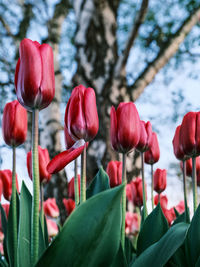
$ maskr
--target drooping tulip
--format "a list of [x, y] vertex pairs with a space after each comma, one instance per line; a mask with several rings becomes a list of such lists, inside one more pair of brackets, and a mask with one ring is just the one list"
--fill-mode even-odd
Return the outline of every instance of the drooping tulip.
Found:
[[150, 142], [149, 146], [149, 150], [145, 152], [145, 163], [147, 164], [151, 164], [151, 165], [156, 163], [156, 161], [157, 163], [160, 157], [160, 152], [159, 145], [156, 133], [154, 132], [152, 132], [151, 142]]
[[92, 140], [96, 135], [98, 131], [99, 127], [99, 123], [96, 104], [96, 98], [94, 90], [91, 88], [85, 88], [82, 84], [73, 89], [71, 96], [67, 104], [65, 115], [65, 124], [68, 130], [69, 134], [75, 141], [83, 139], [87, 142]]
[[[47, 149], [42, 149], [41, 146], [38, 146], [39, 162], [39, 167], [40, 183], [45, 182], [43, 181], [48, 182], [50, 180], [51, 176], [51, 175], [47, 170], [47, 166], [50, 161], [49, 153]], [[27, 154], [27, 165], [28, 173], [31, 180], [32, 178], [32, 151], [29, 151]]]
[[185, 160], [187, 157], [184, 153], [183, 149], [180, 143], [180, 131], [181, 125], [179, 125], [176, 129], [174, 137], [172, 143], [173, 143], [173, 147], [174, 153], [177, 159], [183, 161], [181, 160]]
[[17, 100], [14, 100], [14, 101], [7, 103], [4, 109], [3, 113], [2, 124], [2, 128], [3, 136], [4, 140], [7, 145], [16, 147], [24, 143], [26, 139], [27, 133], [27, 113], [26, 109], [24, 109]]
[[182, 147], [185, 154], [189, 156], [194, 157], [200, 155], [200, 112], [188, 112], [183, 118], [182, 123], [180, 129], [180, 143]]
[[[143, 200], [142, 183], [142, 179], [139, 177], [135, 178], [137, 179], [132, 180], [130, 184], [127, 184], [126, 189], [126, 193], [128, 200], [134, 203], [134, 205], [139, 207], [143, 206]], [[146, 183], [145, 185], [145, 193], [146, 191]], [[147, 197], [147, 194], [146, 195]]]
[[152, 131], [152, 126], [150, 122], [149, 121], [145, 123], [144, 121], [140, 121], [140, 138], [138, 144], [137, 143], [136, 149], [141, 152], [147, 151], [149, 149], [150, 141], [151, 143]]
[[[68, 196], [70, 199], [74, 199], [75, 198], [74, 185], [74, 177], [69, 181], [68, 186]], [[80, 195], [80, 175], [78, 175], [78, 181], [79, 193], [79, 197]]]
[[16, 66], [15, 79], [15, 84], [16, 92], [18, 100], [25, 108], [29, 110], [38, 109], [44, 109], [50, 104], [53, 99], [55, 92], [54, 64], [53, 61], [53, 53], [52, 48], [47, 44], [43, 44], [41, 45], [37, 42], [29, 39], [25, 39], [20, 42], [19, 53], [20, 57], [18, 61]]
[[45, 215], [46, 215], [52, 218], [57, 218], [59, 215], [59, 211], [58, 207], [56, 203], [56, 199], [54, 198], [48, 198], [45, 202], [44, 200], [43, 206]]
[[68, 217], [70, 215], [71, 213], [75, 208], [75, 201], [72, 199], [63, 199], [63, 203], [66, 209]]
[[119, 185], [122, 183], [122, 162], [118, 161], [110, 161], [107, 166], [107, 167], [106, 171], [109, 177], [110, 185], [111, 188]]
[[[3, 195], [6, 200], [10, 201], [11, 196], [12, 192], [12, 171], [7, 169], [5, 170], [0, 170], [0, 178], [3, 184]], [[16, 188], [19, 193], [18, 185], [18, 182], [17, 175], [16, 173]]]
[[128, 103], [120, 103], [116, 111], [114, 107], [112, 105], [110, 116], [110, 136], [111, 144], [114, 150], [121, 153], [126, 153], [130, 152], [133, 148], [135, 148], [139, 141], [140, 137], [140, 120], [138, 112], [134, 103], [130, 102]]
[[167, 182], [167, 173], [165, 169], [162, 169], [164, 170], [158, 168], [154, 173], [154, 190], [159, 194], [165, 190]]

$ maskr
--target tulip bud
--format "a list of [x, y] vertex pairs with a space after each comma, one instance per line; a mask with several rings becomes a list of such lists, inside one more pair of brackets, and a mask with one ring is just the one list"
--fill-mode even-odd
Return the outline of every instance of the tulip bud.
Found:
[[167, 179], [166, 180], [167, 173], [165, 169], [162, 170], [158, 168], [154, 173], [154, 190], [159, 194], [164, 191], [166, 187]]
[[122, 162], [116, 161], [110, 161], [107, 166], [107, 170], [106, 171], [109, 177], [110, 185], [111, 188], [119, 185], [122, 183]]
[[137, 150], [141, 152], [147, 151], [149, 149], [150, 141], [151, 143], [152, 131], [152, 126], [150, 122], [148, 121], [146, 124], [144, 121], [140, 121], [140, 138], [138, 143], [136, 147]]
[[[48, 182], [50, 180], [51, 176], [51, 175], [47, 170], [47, 166], [50, 161], [49, 154], [47, 149], [42, 149], [39, 145], [38, 147], [39, 163], [39, 167], [40, 183], [45, 182], [43, 181]], [[27, 167], [29, 176], [32, 181], [32, 151], [29, 151], [27, 154]]]
[[[142, 183], [142, 179], [139, 177], [135, 178], [137, 179], [132, 180], [130, 184], [127, 184], [126, 189], [126, 194], [129, 201], [133, 201], [134, 205], [139, 207], [143, 206], [143, 198]], [[146, 186], [146, 182], [145, 184], [145, 189], [146, 199], [147, 197]]]
[[44, 44], [40, 45], [37, 41], [34, 42], [29, 39], [25, 39], [20, 42], [19, 53], [20, 57], [18, 61], [16, 66], [15, 79], [15, 84], [16, 92], [18, 100], [25, 108], [29, 110], [38, 109], [44, 109], [50, 104], [53, 99], [55, 92], [54, 64], [53, 61], [53, 53], [52, 49], [48, 44]]
[[63, 199], [63, 203], [66, 209], [68, 217], [70, 215], [71, 213], [75, 208], [75, 201], [72, 199]]
[[[68, 184], [68, 196], [70, 199], [74, 199], [75, 198], [74, 185], [74, 177], [73, 177]], [[80, 176], [78, 173], [78, 180], [79, 194], [79, 198], [80, 196]]]
[[58, 207], [56, 203], [56, 199], [54, 198], [48, 198], [45, 202], [44, 200], [43, 206], [45, 215], [46, 215], [53, 218], [57, 218], [59, 215], [59, 211]]
[[182, 147], [185, 154], [192, 157], [196, 156], [200, 154], [200, 112], [188, 112], [184, 117], [181, 125], [180, 132], [180, 143]]
[[110, 116], [110, 134], [111, 144], [114, 150], [121, 153], [125, 153], [129, 152], [134, 148], [135, 148], [139, 141], [140, 137], [140, 120], [137, 109], [136, 108], [134, 104], [135, 103], [130, 102], [128, 103], [120, 103], [116, 111], [114, 107], [112, 105]]
[[[3, 184], [3, 195], [6, 200], [10, 201], [10, 200], [12, 193], [12, 171], [10, 170], [0, 170], [0, 178]], [[16, 173], [16, 188], [19, 193], [18, 185], [18, 182], [17, 175]]]
[[146, 165], [147, 164], [151, 164], [151, 165], [157, 162], [158, 162], [158, 161], [160, 157], [160, 152], [157, 136], [155, 132], [152, 133], [151, 141], [149, 146], [149, 150], [145, 152], [144, 156], [145, 160]]
[[173, 147], [174, 153], [177, 159], [181, 160], [185, 160], [187, 157], [184, 153], [184, 152], [180, 143], [180, 131], [181, 125], [179, 125], [176, 129], [174, 137], [172, 143], [173, 143]]
[[[189, 159], [185, 161], [186, 165], [186, 175], [190, 177], [192, 177], [192, 158]], [[200, 156], [196, 157], [196, 173], [199, 173], [200, 171], [200, 157], [198, 157]], [[181, 169], [183, 169], [183, 164], [181, 161], [180, 164]]]
[[[167, 209], [168, 201], [168, 199], [166, 195], [160, 194], [160, 205], [162, 209]], [[157, 205], [158, 205], [159, 199], [159, 194], [157, 194], [156, 196], [155, 194], [154, 200], [154, 204]]]
[[96, 135], [98, 131], [99, 127], [99, 123], [96, 104], [96, 99], [94, 90], [91, 88], [85, 88], [82, 84], [73, 89], [71, 96], [67, 104], [65, 115], [65, 124], [68, 129], [69, 134], [74, 140], [78, 140], [83, 139], [87, 142], [92, 140]]
[[21, 106], [17, 100], [14, 100], [14, 101], [7, 103], [5, 107], [3, 112], [2, 125], [3, 136], [4, 140], [7, 145], [16, 147], [24, 143], [26, 139], [27, 133], [27, 111]]

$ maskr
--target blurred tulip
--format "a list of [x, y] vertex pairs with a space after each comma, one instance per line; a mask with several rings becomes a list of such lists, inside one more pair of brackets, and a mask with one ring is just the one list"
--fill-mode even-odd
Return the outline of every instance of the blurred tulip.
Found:
[[200, 112], [188, 112], [183, 118], [180, 130], [180, 143], [182, 147], [185, 154], [192, 157], [196, 156], [200, 154]]
[[58, 207], [56, 203], [56, 199], [54, 198], [48, 198], [45, 202], [44, 200], [43, 206], [45, 215], [46, 215], [52, 218], [57, 218], [59, 215], [59, 211]]
[[[166, 195], [160, 194], [160, 202], [161, 208], [166, 210], [167, 208], [168, 203], [168, 199]], [[154, 200], [154, 204], [157, 205], [158, 205], [159, 199], [159, 194], [157, 194], [156, 196], [155, 194]]]
[[125, 224], [125, 231], [127, 235], [132, 235], [136, 236], [138, 234], [140, 225], [140, 217], [137, 213], [127, 212], [126, 211]]
[[[44, 182], [48, 182], [50, 180], [51, 176], [51, 175], [47, 170], [47, 166], [50, 161], [49, 154], [47, 149], [42, 149], [39, 145], [38, 147], [39, 163], [39, 167], [40, 183]], [[27, 167], [29, 176], [32, 181], [32, 151], [29, 151], [27, 154]]]
[[0, 181], [0, 203], [1, 201], [1, 200], [3, 192], [3, 184], [1, 178]]
[[159, 194], [165, 190], [167, 182], [167, 173], [165, 169], [162, 169], [164, 170], [158, 168], [154, 173], [154, 190]]
[[37, 42], [29, 39], [25, 39], [21, 41], [19, 49], [20, 58], [19, 59], [16, 66], [15, 79], [15, 84], [16, 92], [18, 100], [25, 108], [29, 110], [38, 109], [44, 109], [50, 104], [53, 99], [55, 92], [54, 64], [53, 61], [53, 52], [51, 47], [47, 44], [43, 44], [41, 45]]
[[98, 131], [99, 127], [99, 123], [97, 110], [96, 103], [96, 98], [94, 90], [91, 88], [85, 88], [82, 84], [73, 89], [71, 96], [67, 104], [65, 115], [65, 124], [68, 129], [69, 134], [74, 140], [78, 140], [83, 139], [87, 142], [93, 140], [96, 135]]
[[68, 217], [70, 215], [71, 213], [75, 208], [75, 201], [72, 199], [63, 199], [63, 203], [66, 209]]
[[144, 152], [148, 150], [149, 149], [150, 141], [151, 143], [152, 131], [152, 126], [150, 122], [149, 121], [145, 123], [144, 121], [140, 121], [140, 138], [138, 144], [137, 143], [136, 149], [141, 152]]
[[16, 147], [24, 143], [26, 139], [27, 133], [27, 111], [21, 106], [17, 100], [14, 100], [14, 101], [7, 103], [4, 109], [3, 114], [2, 123], [2, 127], [3, 137], [6, 144], [10, 146]]
[[9, 203], [3, 203], [5, 204], [1, 204], [5, 212], [7, 219], [8, 217], [10, 205]]
[[151, 165], [156, 163], [156, 161], [157, 163], [160, 157], [160, 152], [159, 145], [156, 133], [154, 132], [152, 132], [151, 142], [150, 142], [149, 146], [149, 150], [144, 153], [145, 163], [147, 164], [151, 164]]
[[57, 235], [58, 233], [58, 227], [55, 221], [52, 220], [47, 218], [46, 220], [47, 224], [48, 235], [49, 237], [53, 237]]
[[110, 116], [110, 136], [111, 144], [114, 150], [121, 153], [125, 153], [129, 152], [134, 148], [135, 148], [139, 141], [140, 137], [140, 119], [135, 105], [131, 102], [127, 103], [120, 103], [116, 111], [114, 107], [112, 105]]
[[172, 143], [173, 143], [173, 147], [174, 153], [177, 159], [183, 161], [181, 160], [185, 160], [187, 157], [184, 153], [183, 149], [180, 143], [180, 131], [181, 125], [179, 125], [176, 129], [174, 137]]
[[[12, 171], [10, 170], [0, 170], [0, 178], [3, 184], [3, 195], [6, 200], [10, 201], [11, 196], [12, 192]], [[17, 175], [16, 173], [16, 188], [19, 193], [18, 185], [18, 182]]]
[[[137, 177], [137, 178], [131, 181], [131, 183], [126, 185], [126, 195], [129, 201], [133, 202], [135, 206], [141, 207], [142, 205], [143, 207], [143, 200], [142, 183], [142, 179], [139, 177]], [[146, 191], [146, 183], [145, 185], [145, 193]], [[147, 192], [146, 195], [147, 197]]]
[[[70, 199], [74, 199], [75, 198], [74, 187], [74, 177], [69, 181], [68, 186], [68, 196]], [[80, 196], [80, 175], [78, 175], [78, 180], [79, 194], [79, 198]]]
[[185, 207], [184, 202], [183, 200], [179, 202], [178, 205], [175, 206], [176, 210], [180, 213], [178, 214], [182, 214], [185, 210]]
[[[189, 159], [185, 161], [186, 163], [186, 175], [190, 177], [192, 177], [192, 158]], [[199, 173], [200, 171], [200, 156], [196, 157], [196, 173]], [[183, 164], [181, 161], [180, 164], [181, 169], [183, 169]]]
[[122, 183], [122, 162], [118, 161], [110, 161], [107, 166], [107, 167], [106, 171], [109, 177], [110, 185], [111, 188], [119, 185]]
[[168, 223], [170, 227], [172, 223], [176, 218], [176, 214], [175, 216], [174, 208], [169, 208], [171, 209], [163, 209], [163, 212], [168, 222]]

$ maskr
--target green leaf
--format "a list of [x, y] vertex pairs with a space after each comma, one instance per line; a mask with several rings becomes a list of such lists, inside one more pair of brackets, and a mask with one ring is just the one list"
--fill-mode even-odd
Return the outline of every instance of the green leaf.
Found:
[[125, 255], [124, 254], [121, 244], [120, 243], [119, 249], [113, 263], [112, 262], [111, 267], [128, 267]]
[[44, 214], [43, 205], [41, 207], [40, 213], [39, 217], [40, 215], [40, 221], [42, 229], [43, 238], [45, 243], [45, 247], [48, 247], [49, 242], [48, 239], [48, 232], [47, 227], [46, 218]]
[[200, 205], [199, 205], [193, 217], [189, 228], [188, 231], [185, 242], [186, 252], [187, 262], [189, 266], [194, 266], [198, 259], [200, 254], [200, 224], [199, 226], [200, 218]]
[[135, 253], [136, 252], [134, 248], [132, 243], [129, 238], [126, 237], [125, 240], [125, 252], [126, 258], [128, 265], [132, 260], [133, 256]]
[[59, 262], [59, 267], [79, 267], [110, 266], [114, 259], [119, 248], [121, 223], [121, 205], [120, 205], [122, 193], [124, 189], [124, 184], [113, 189], [107, 190], [96, 195], [77, 207], [75, 211], [70, 215], [61, 231], [48, 248], [40, 259], [36, 266], [41, 267], [47, 266], [50, 267], [57, 267]]
[[140, 255], [143, 251], [156, 242], [167, 232], [168, 228], [168, 223], [164, 215], [160, 206], [160, 204], [159, 203], [156, 207], [145, 220], [139, 234], [137, 244], [137, 255]]
[[174, 266], [183, 267], [187, 267], [187, 264], [185, 256], [184, 243], [175, 253], [170, 259], [168, 263], [168, 266], [171, 266], [169, 267]]
[[101, 167], [96, 175], [90, 184], [86, 192], [87, 199], [95, 195], [96, 194], [101, 192], [110, 188], [109, 183], [109, 178], [107, 174], [103, 169], [102, 167]]
[[181, 222], [185, 222], [186, 220], [185, 216], [185, 212], [181, 214], [174, 220], [173, 225], [174, 225]]
[[[24, 182], [22, 182], [21, 192], [20, 199], [20, 213], [19, 224], [18, 245], [18, 254], [19, 266], [24, 266], [28, 267], [31, 266], [31, 260], [30, 262], [31, 254], [31, 220], [32, 200], [32, 196], [28, 189], [27, 188]], [[24, 254], [26, 251], [26, 255]]]
[[[132, 267], [148, 267], [150, 266], [163, 267], [171, 257], [183, 243], [185, 239], [186, 233], [188, 228], [188, 224], [184, 223], [179, 223], [169, 229], [165, 234], [159, 241], [152, 245], [143, 252], [134, 262], [131, 266]], [[152, 224], [152, 228], [157, 226], [157, 224], [153, 225]]]
[[195, 265], [195, 267], [200, 267], [200, 255]]
[[9, 259], [8, 258], [6, 239], [7, 241], [7, 219], [5, 211], [0, 202], [1, 219], [2, 227], [2, 228], [4, 235], [3, 246], [4, 252], [4, 256], [8, 262]]

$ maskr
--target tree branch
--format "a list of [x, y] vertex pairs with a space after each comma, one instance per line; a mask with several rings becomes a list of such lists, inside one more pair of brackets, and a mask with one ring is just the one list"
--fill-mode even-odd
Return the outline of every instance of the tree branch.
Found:
[[130, 53], [130, 51], [133, 46], [139, 31], [139, 29], [143, 22], [147, 13], [149, 0], [142, 0], [142, 1], [139, 12], [136, 15], [136, 17], [132, 28], [130, 32], [129, 37], [126, 44], [125, 48], [122, 54], [119, 58], [116, 66], [115, 75], [118, 77], [125, 67]]
[[7, 35], [13, 38], [14, 40], [14, 36], [11, 31], [9, 26], [5, 21], [1, 15], [0, 17], [0, 21], [5, 29], [7, 33]]
[[146, 86], [150, 83], [151, 83], [154, 78], [163, 66], [164, 67], [171, 57], [176, 53], [179, 48], [180, 44], [182, 43], [193, 27], [194, 26], [199, 22], [200, 16], [200, 6], [198, 6], [188, 17], [183, 23], [180, 27], [175, 34], [172, 35], [168, 41], [163, 44], [163, 46], [158, 54], [154, 60], [149, 64], [139, 76], [136, 80], [133, 85], [131, 85], [128, 89], [132, 99], [133, 100], [135, 101], [143, 92]]

